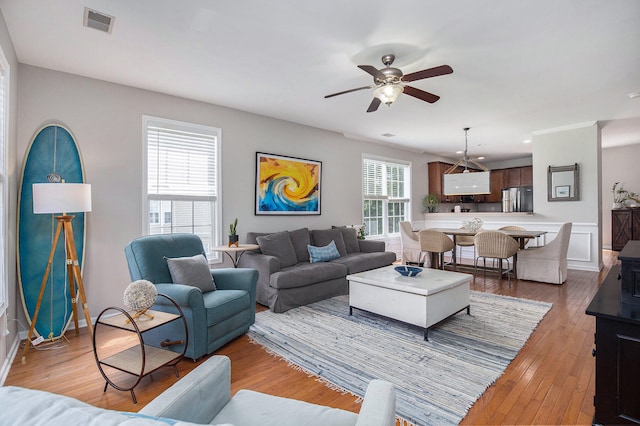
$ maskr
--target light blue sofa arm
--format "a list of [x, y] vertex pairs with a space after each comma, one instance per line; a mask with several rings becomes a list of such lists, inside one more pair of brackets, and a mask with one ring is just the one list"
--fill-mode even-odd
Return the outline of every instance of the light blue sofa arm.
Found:
[[250, 293], [251, 313], [251, 318], [250, 322], [252, 325], [255, 321], [256, 287], [259, 273], [256, 269], [244, 268], [223, 268], [219, 269], [212, 269], [211, 271], [216, 287], [223, 290], [244, 290]]
[[231, 399], [230, 390], [230, 360], [225, 356], [213, 356], [207, 360], [161, 394], [139, 411], [141, 414], [203, 424], [209, 424], [218, 413]]
[[385, 381], [374, 379], [368, 385], [362, 405], [360, 409], [356, 426], [392, 426], [396, 424], [395, 419], [396, 406], [395, 401], [396, 399], [394, 385]]

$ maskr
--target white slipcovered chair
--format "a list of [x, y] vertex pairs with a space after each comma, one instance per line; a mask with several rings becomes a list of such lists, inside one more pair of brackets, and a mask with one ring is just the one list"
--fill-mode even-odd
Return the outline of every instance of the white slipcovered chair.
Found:
[[545, 246], [529, 248], [518, 252], [518, 275], [520, 279], [550, 283], [555, 284], [563, 284], [567, 277], [567, 255], [570, 237], [571, 233], [572, 223], [568, 222], [563, 224], [560, 228], [555, 238]]
[[411, 264], [424, 265], [424, 254], [422, 253], [417, 234], [413, 230], [411, 223], [407, 221], [399, 222], [400, 228], [402, 253], [401, 254], [401, 261], [403, 265]]

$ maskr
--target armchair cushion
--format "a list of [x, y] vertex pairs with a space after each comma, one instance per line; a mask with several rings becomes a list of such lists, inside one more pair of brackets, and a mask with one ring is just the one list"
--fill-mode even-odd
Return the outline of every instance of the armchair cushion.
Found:
[[203, 293], [217, 290], [212, 277], [210, 268], [204, 255], [200, 254], [190, 257], [171, 258], [165, 257], [173, 282], [198, 287]]
[[280, 262], [282, 268], [295, 265], [298, 262], [295, 250], [288, 231], [284, 231], [258, 237], [256, 239], [262, 253], [276, 257]]

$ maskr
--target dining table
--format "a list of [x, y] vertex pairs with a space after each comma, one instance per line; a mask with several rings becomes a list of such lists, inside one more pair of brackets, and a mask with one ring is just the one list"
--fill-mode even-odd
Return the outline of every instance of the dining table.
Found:
[[[476, 230], [471, 230], [464, 228], [429, 228], [434, 230], [439, 231], [451, 236], [454, 244], [454, 249], [452, 252], [452, 266], [455, 272], [457, 268], [456, 249], [455, 251], [456, 243], [456, 238], [459, 236], [475, 236], [477, 233], [489, 230], [483, 228]], [[517, 240], [520, 246], [520, 249], [524, 249], [526, 244], [527, 240], [537, 238], [547, 233], [547, 231], [529, 230], [525, 230], [497, 229], [495, 230], [506, 234]]]

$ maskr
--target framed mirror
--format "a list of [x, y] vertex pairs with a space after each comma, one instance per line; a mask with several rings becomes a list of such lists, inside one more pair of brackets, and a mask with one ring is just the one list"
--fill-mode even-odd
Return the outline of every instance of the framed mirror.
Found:
[[577, 163], [573, 164], [575, 165], [554, 167], [550, 166], [548, 168], [548, 201], [579, 201], [579, 167]]

